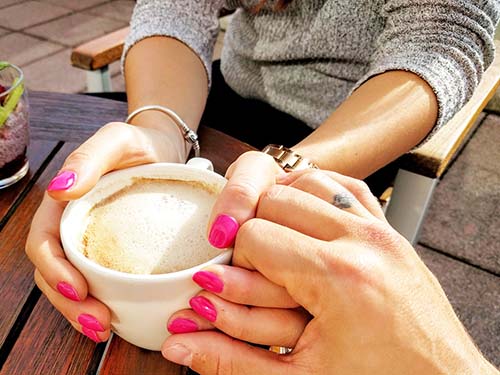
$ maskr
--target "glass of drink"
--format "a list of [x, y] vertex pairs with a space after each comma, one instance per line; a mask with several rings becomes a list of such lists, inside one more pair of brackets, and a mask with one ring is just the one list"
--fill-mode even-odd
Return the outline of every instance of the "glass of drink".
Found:
[[0, 189], [4, 188], [13, 184], [25, 176], [29, 168], [28, 160], [26, 156], [27, 148], [29, 141], [29, 110], [27, 96], [24, 85], [24, 78], [23, 73], [20, 68], [7, 62], [0, 61]]

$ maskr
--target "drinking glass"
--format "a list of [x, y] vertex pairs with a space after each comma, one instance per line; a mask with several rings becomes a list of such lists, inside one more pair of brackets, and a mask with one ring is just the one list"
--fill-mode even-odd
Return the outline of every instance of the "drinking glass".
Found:
[[26, 154], [29, 141], [29, 109], [26, 91], [24, 85], [24, 78], [23, 73], [20, 68], [8, 62], [0, 61], [0, 189], [4, 188], [13, 184], [25, 176], [29, 168], [29, 164]]

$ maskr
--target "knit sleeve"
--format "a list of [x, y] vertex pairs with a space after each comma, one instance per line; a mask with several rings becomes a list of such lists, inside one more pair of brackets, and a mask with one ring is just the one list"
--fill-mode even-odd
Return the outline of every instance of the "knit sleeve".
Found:
[[122, 70], [129, 49], [135, 44], [143, 39], [154, 36], [166, 36], [175, 38], [184, 43], [197, 54], [205, 67], [210, 85], [211, 77], [211, 66], [213, 50], [219, 29], [218, 15], [224, 4], [224, 0], [137, 0], [130, 23], [130, 32], [126, 39], [122, 59]]
[[493, 38], [500, 11], [500, 2], [496, 0], [386, 0], [383, 10], [383, 15], [386, 19], [385, 27], [377, 42], [376, 51], [372, 57], [368, 73], [356, 84], [356, 88], [373, 76], [390, 70], [403, 70], [415, 73], [427, 82], [436, 94], [439, 110], [438, 119], [431, 134], [449, 120], [471, 97], [485, 70], [492, 62], [494, 55], [494, 45]]

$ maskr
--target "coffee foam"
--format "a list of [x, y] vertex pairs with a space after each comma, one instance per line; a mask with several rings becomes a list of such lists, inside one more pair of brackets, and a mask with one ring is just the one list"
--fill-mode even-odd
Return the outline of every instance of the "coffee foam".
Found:
[[160, 179], [139, 178], [134, 180], [132, 184], [111, 195], [92, 207], [87, 218], [88, 223], [82, 239], [82, 251], [85, 256], [105, 267], [124, 272], [138, 274], [156, 274], [167, 273], [189, 268], [201, 264], [218, 255], [221, 251], [211, 247], [206, 238], [206, 225], [216, 197], [214, 188], [200, 182]]

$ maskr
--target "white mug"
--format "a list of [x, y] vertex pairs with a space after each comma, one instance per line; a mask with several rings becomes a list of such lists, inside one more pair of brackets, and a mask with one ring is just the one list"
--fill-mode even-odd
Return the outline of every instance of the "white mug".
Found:
[[213, 171], [211, 161], [201, 158], [193, 158], [186, 164], [160, 163], [138, 166], [112, 172], [102, 177], [91, 191], [79, 199], [69, 203], [63, 214], [60, 227], [61, 239], [65, 253], [70, 262], [84, 275], [89, 287], [89, 293], [108, 307], [112, 312], [111, 325], [113, 331], [128, 342], [148, 350], [160, 350], [162, 344], [169, 334], [166, 328], [167, 319], [175, 312], [189, 307], [189, 299], [198, 293], [201, 289], [192, 279], [193, 274], [210, 264], [229, 264], [232, 254], [232, 249], [222, 252], [217, 256], [204, 263], [188, 269], [165, 274], [142, 275], [125, 273], [104, 267], [84, 256], [81, 251], [81, 240], [85, 229], [84, 224], [90, 210], [96, 203], [131, 183], [134, 178], [140, 177], [204, 182], [214, 187], [216, 192], [220, 192], [226, 183], [226, 179]]

